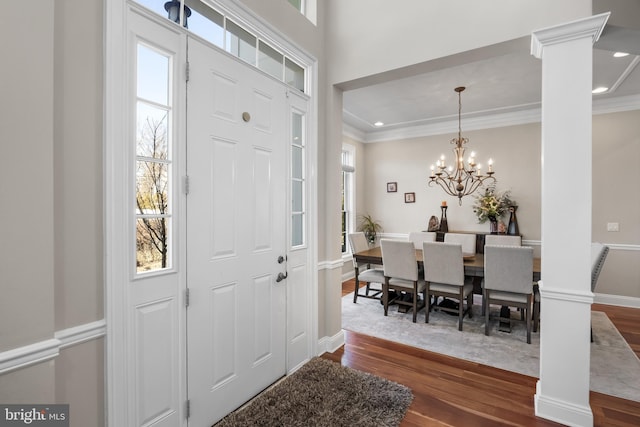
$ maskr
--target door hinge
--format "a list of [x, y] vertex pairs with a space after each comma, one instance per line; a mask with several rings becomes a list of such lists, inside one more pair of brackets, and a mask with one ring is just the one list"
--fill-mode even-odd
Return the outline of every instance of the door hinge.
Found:
[[189, 288], [186, 288], [185, 293], [185, 307], [189, 307], [190, 303], [190, 292]]
[[187, 61], [185, 65], [185, 81], [188, 82], [189, 82], [190, 74], [190, 63]]
[[185, 195], [188, 195], [189, 193], [190, 187], [190, 183], [189, 176], [187, 175], [185, 175], [183, 179], [183, 190]]
[[185, 405], [185, 412], [187, 420], [189, 417], [190, 419], [190, 400], [186, 400]]

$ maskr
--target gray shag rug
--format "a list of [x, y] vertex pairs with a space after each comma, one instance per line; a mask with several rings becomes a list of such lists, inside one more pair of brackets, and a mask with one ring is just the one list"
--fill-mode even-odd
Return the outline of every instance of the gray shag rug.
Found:
[[325, 359], [314, 358], [294, 373], [260, 394], [244, 406], [228, 415], [215, 425], [215, 427], [264, 426], [316, 426], [320, 427], [353, 426], [398, 426], [403, 418], [413, 398], [411, 390], [407, 387], [377, 376], [349, 368]]
[[[524, 322], [512, 322], [512, 332], [506, 333], [498, 330], [497, 312], [499, 307], [492, 307], [492, 317], [490, 325], [490, 336], [484, 336], [484, 318], [481, 314], [481, 299], [474, 302], [472, 318], [464, 317], [462, 333], [457, 329], [457, 317], [438, 311], [431, 311], [429, 324], [425, 323], [424, 308], [418, 312], [417, 323], [412, 323], [412, 313], [399, 313], [396, 306], [390, 306], [388, 316], [384, 317], [382, 304], [377, 300], [359, 298], [355, 305], [352, 293], [342, 298], [342, 328], [348, 330], [404, 344], [466, 360], [539, 378], [540, 333], [532, 333], [532, 344], [526, 344], [526, 330]], [[591, 367], [590, 390], [622, 398], [640, 402], [640, 361], [605, 313], [592, 311], [592, 327], [594, 341], [591, 345], [590, 369]], [[514, 310], [512, 318], [518, 317]]]

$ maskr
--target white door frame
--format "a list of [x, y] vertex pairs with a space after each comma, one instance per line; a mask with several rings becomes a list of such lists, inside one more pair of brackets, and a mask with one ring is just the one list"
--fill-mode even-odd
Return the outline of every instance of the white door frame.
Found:
[[[127, 311], [129, 296], [127, 285], [130, 281], [128, 251], [122, 249], [129, 246], [128, 237], [129, 211], [123, 208], [122, 197], [128, 193], [129, 180], [128, 165], [132, 164], [131, 151], [123, 147], [128, 137], [128, 128], [132, 115], [128, 90], [129, 68], [127, 41], [128, 35], [127, 13], [130, 7], [125, 0], [105, 1], [104, 20], [105, 42], [104, 89], [104, 229], [104, 279], [106, 334], [105, 365], [105, 398], [107, 425], [114, 427], [130, 424], [132, 406], [127, 387], [129, 376], [134, 374], [126, 356], [131, 351], [126, 340], [133, 326], [128, 321]], [[317, 61], [293, 45], [283, 36], [261, 20], [248, 7], [224, 0], [227, 10], [263, 33], [265, 37], [284, 49], [286, 54], [296, 59], [305, 67], [311, 101], [309, 105], [308, 154], [308, 232], [309, 252], [308, 257], [309, 308], [309, 323], [310, 327], [309, 342], [310, 355], [317, 354], [318, 313], [317, 308], [318, 283], [317, 272], [317, 231], [318, 227], [317, 208], [317, 102]], [[180, 366], [181, 377], [186, 378], [185, 366]], [[184, 175], [184, 169], [175, 172], [180, 176]], [[185, 401], [187, 396], [180, 396]], [[187, 425], [184, 417], [183, 425]], [[183, 168], [182, 164], [175, 167]]]

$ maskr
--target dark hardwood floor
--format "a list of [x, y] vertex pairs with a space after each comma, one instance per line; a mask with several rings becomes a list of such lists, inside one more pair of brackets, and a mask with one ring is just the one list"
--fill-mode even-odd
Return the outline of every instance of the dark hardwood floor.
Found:
[[[401, 426], [555, 426], [559, 424], [535, 417], [533, 400], [537, 378], [527, 376], [466, 361], [365, 335], [345, 331], [345, 345], [333, 353], [325, 353], [322, 357], [362, 371], [373, 373], [412, 388], [414, 399]], [[591, 392], [590, 400], [595, 426], [640, 426], [640, 403]], [[595, 304], [592, 309], [605, 312], [638, 355], [640, 355], [640, 310]], [[354, 281], [348, 281], [343, 284], [343, 296], [353, 291]]]

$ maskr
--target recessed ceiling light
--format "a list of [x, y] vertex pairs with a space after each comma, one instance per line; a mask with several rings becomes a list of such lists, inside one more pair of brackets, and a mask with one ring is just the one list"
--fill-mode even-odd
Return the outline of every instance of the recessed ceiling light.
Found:
[[593, 94], [598, 94], [606, 92], [609, 88], [608, 87], [604, 87], [600, 86], [601, 87], [597, 87], [594, 89], [592, 91]]
[[612, 55], [617, 58], [624, 57], [629, 55], [629, 53], [625, 52], [616, 52]]
[[379, 127], [383, 126], [384, 124], [383, 122], [379, 121], [378, 121], [374, 123], [374, 126]]

